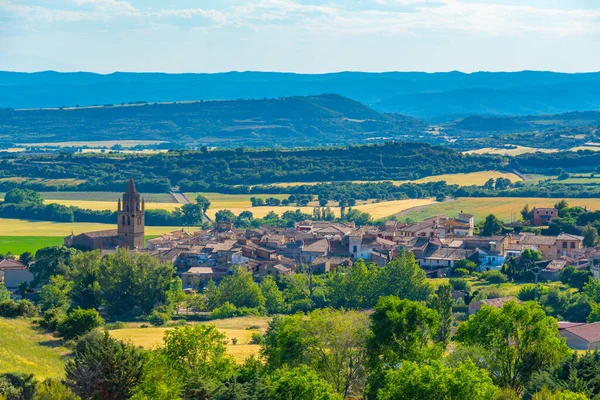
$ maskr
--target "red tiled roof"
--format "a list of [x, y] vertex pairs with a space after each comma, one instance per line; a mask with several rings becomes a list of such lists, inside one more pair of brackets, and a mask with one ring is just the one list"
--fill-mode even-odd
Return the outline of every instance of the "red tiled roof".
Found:
[[596, 323], [583, 324], [568, 328], [564, 329], [567, 331], [581, 338], [589, 343], [592, 343], [600, 341], [600, 322], [594, 322]]
[[0, 270], [17, 270], [26, 269], [26, 266], [22, 263], [16, 260], [8, 259], [3, 259], [0, 263]]

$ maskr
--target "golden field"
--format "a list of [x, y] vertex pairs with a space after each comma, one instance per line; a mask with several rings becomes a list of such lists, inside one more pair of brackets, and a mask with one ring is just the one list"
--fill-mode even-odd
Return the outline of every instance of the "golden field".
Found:
[[534, 148], [522, 146], [517, 146], [514, 148], [493, 148], [491, 147], [474, 150], [465, 151], [464, 154], [489, 154], [508, 155], [512, 156], [530, 153], [540, 152], [547, 153], [551, 153], [558, 152], [558, 149], [548, 149]]
[[[72, 232], [76, 234], [89, 231], [116, 229], [116, 220], [114, 224], [88, 223], [61, 223], [45, 221], [33, 221], [18, 219], [8, 219], [0, 218], [0, 231], [2, 236], [67, 236]], [[183, 228], [174, 226], [146, 226], [145, 230], [145, 234], [151, 236], [167, 233]], [[187, 226], [186, 230], [192, 229]]]
[[125, 147], [134, 147], [138, 145], [149, 145], [162, 143], [162, 141], [154, 140], [107, 140], [103, 141], [77, 141], [55, 142], [29, 143], [21, 143], [16, 145], [26, 147], [32, 146], [39, 147], [81, 147], [85, 146], [90, 147], [107, 147], [109, 148], [118, 145]]
[[[505, 197], [491, 198], [460, 198], [435, 204], [406, 212], [401, 214], [401, 218], [409, 218], [413, 220], [418, 221], [437, 215], [443, 214], [449, 217], [455, 217], [462, 209], [465, 213], [474, 214], [476, 222], [483, 220], [488, 214], [493, 214], [506, 222], [511, 222], [511, 214], [513, 219], [519, 219], [521, 210], [527, 203], [530, 208], [537, 207], [551, 207], [562, 199]], [[584, 206], [591, 210], [600, 210], [600, 199], [567, 198], [566, 201], [572, 206]]]
[[212, 193], [209, 192], [205, 193], [184, 193], [185, 197], [192, 203], [198, 195], [202, 195], [207, 198], [208, 198], [211, 203], [211, 208], [223, 209], [242, 208], [250, 207], [251, 203], [250, 198], [254, 197], [263, 199], [270, 198], [276, 198], [280, 200], [286, 199], [290, 196], [287, 194], [230, 194]]
[[[523, 181], [517, 174], [497, 171], [490, 170], [492, 171], [481, 171], [470, 173], [463, 173], [436, 175], [423, 178], [416, 180], [391, 180], [394, 184], [399, 185], [406, 183], [422, 183], [446, 181], [449, 184], [455, 184], [464, 186], [477, 185], [482, 185], [491, 178], [495, 179], [500, 177], [509, 179], [513, 182]], [[275, 183], [271, 186], [286, 187], [305, 185], [313, 185], [319, 183], [333, 183], [331, 182], [291, 182], [289, 183]], [[370, 181], [357, 180], [352, 183], [372, 183], [385, 182], [384, 180]]]
[[[266, 317], [248, 316], [246, 317], [234, 318], [204, 322], [201, 324], [213, 324], [222, 332], [226, 335], [228, 340], [227, 349], [230, 354], [235, 358], [237, 362], [241, 363], [248, 357], [259, 352], [260, 345], [250, 343], [252, 332], [259, 332], [264, 333], [267, 329], [270, 318]], [[147, 348], [155, 348], [161, 345], [165, 331], [175, 329], [171, 327], [155, 327], [141, 328], [139, 324], [127, 324], [125, 328], [116, 330], [109, 331], [112, 336], [118, 339], [131, 341], [133, 344]], [[237, 338], [237, 344], [232, 344], [232, 338]]]

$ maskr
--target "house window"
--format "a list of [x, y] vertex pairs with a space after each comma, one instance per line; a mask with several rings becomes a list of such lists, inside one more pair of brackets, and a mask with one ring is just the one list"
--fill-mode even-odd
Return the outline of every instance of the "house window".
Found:
[[565, 242], [562, 243], [562, 248], [567, 248], [567, 243]]
[[130, 222], [130, 218], [128, 215], [127, 220], [127, 224], [129, 227], [131, 220]]
[[571, 242], [570, 245], [571, 248], [575, 248], [575, 243], [573, 242]]
[[124, 227], [125, 223], [125, 216], [123, 216], [122, 219], [122, 224]]
[[356, 253], [357, 251], [357, 246], [353, 246], [353, 252]]

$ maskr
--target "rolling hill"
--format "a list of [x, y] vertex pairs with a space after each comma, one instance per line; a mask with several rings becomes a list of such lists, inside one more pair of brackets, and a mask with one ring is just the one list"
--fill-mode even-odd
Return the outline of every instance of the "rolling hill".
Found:
[[241, 146], [290, 146], [335, 145], [387, 139], [401, 139], [414, 136], [423, 131], [425, 124], [413, 118], [394, 114], [381, 114], [355, 101], [336, 95], [320, 95], [316, 96], [253, 100], [207, 101], [184, 103], [156, 104], [107, 105], [99, 107], [87, 107], [58, 109], [0, 110], [0, 142], [33, 144], [43, 142], [116, 140], [157, 140], [188, 145]]

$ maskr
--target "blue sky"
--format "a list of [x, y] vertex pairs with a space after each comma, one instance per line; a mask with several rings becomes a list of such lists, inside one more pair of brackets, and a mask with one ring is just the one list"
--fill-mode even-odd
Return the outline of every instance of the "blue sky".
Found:
[[212, 72], [239, 70], [284, 71], [313, 73], [347, 70], [362, 71], [510, 71], [527, 69], [575, 72], [600, 70], [600, 0], [275, 0], [0, 0], [0, 70], [33, 71], [45, 70], [110, 72], [121, 71]]

